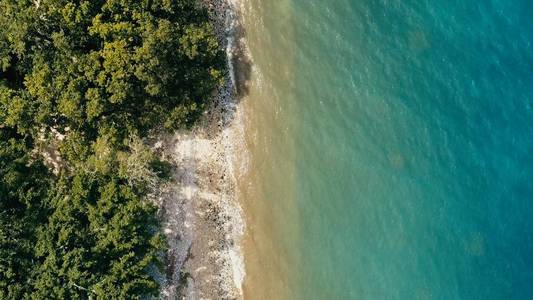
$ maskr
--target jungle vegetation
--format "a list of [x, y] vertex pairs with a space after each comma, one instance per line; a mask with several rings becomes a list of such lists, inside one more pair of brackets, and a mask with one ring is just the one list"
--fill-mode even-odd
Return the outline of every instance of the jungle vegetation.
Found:
[[[189, 0], [0, 0], [0, 299], [137, 299], [158, 295], [159, 286], [148, 270], [161, 267], [161, 257], [166, 245], [155, 214], [157, 209], [145, 198], [153, 186], [154, 177], [166, 177], [169, 168], [142, 141], [154, 130], [170, 130], [190, 126], [196, 121], [208, 105], [213, 91], [222, 83], [225, 70], [225, 60], [206, 11]], [[42, 153], [56, 150], [61, 160], [56, 170], [48, 164]]]

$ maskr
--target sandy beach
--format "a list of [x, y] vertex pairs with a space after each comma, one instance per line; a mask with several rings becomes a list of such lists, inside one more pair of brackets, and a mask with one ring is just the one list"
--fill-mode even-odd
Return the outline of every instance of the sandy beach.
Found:
[[169, 244], [169, 251], [165, 254], [166, 272], [162, 279], [161, 299], [235, 299], [242, 298], [242, 284], [245, 274], [241, 243], [245, 228], [243, 213], [236, 197], [236, 184], [238, 176], [246, 169], [247, 158], [244, 140], [243, 116], [239, 106], [242, 90], [246, 85], [242, 76], [235, 76], [235, 73], [243, 69], [242, 58], [235, 58], [243, 54], [236, 32], [237, 19], [233, 4], [225, 0], [212, 0], [201, 3], [209, 9], [220, 44], [226, 49], [229, 65], [224, 85], [213, 94], [213, 102], [200, 121], [194, 128], [171, 134], [160, 135], [153, 141], [153, 147], [163, 158], [175, 166], [171, 182], [164, 184], [157, 196], [157, 202], [160, 207], [160, 216], [163, 221], [163, 229]]

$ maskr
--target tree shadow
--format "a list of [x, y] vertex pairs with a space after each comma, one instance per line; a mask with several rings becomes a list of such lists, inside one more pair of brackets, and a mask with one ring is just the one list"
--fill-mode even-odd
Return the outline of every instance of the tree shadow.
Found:
[[202, 125], [207, 125], [209, 129], [209, 135], [215, 134], [230, 126], [235, 117], [237, 106], [249, 93], [253, 67], [246, 43], [246, 30], [243, 25], [238, 9], [225, 1], [213, 1], [217, 3], [208, 3], [204, 4], [207, 9], [212, 20], [219, 43], [226, 53], [227, 72], [225, 76], [224, 84], [213, 94], [213, 100], [208, 109], [205, 119], [201, 121]]
[[239, 102], [241, 100], [249, 94], [249, 84], [251, 79], [252, 71], [252, 62], [249, 55], [247, 47], [245, 43], [246, 31], [244, 27], [238, 19], [235, 26], [234, 31], [235, 42], [232, 50], [233, 52], [232, 62], [234, 70], [235, 86], [236, 98]]

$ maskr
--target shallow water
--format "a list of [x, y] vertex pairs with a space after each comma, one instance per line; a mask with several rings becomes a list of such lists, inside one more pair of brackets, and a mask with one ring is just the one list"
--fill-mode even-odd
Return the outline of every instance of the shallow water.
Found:
[[250, 171], [242, 182], [242, 198], [247, 215], [248, 235], [246, 245], [247, 271], [245, 297], [254, 299], [525, 299], [533, 297], [533, 132], [533, 2], [525, 0], [460, 1], [354, 0], [325, 1], [309, 0], [249, 0], [244, 16], [247, 38], [256, 68], [245, 107], [247, 114], [248, 145], [251, 153]]

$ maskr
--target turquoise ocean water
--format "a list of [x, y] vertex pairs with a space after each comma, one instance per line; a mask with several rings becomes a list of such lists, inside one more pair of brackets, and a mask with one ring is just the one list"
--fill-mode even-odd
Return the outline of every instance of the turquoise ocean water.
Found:
[[[529, 0], [419, 0], [343, 0], [329, 1], [307, 0], [265, 1], [260, 8], [266, 32], [263, 37], [269, 46], [261, 49], [272, 53], [286, 69], [269, 69], [266, 61], [262, 71], [278, 93], [278, 103], [282, 116], [277, 119], [283, 146], [293, 153], [276, 165], [292, 164], [291, 192], [281, 197], [264, 196], [274, 206], [289, 200], [296, 207], [297, 215], [280, 212], [272, 222], [281, 223], [298, 222], [297, 241], [274, 240], [285, 257], [290, 276], [287, 283], [291, 299], [533, 299], [533, 2]], [[289, 73], [285, 79], [277, 79], [275, 72]]]

